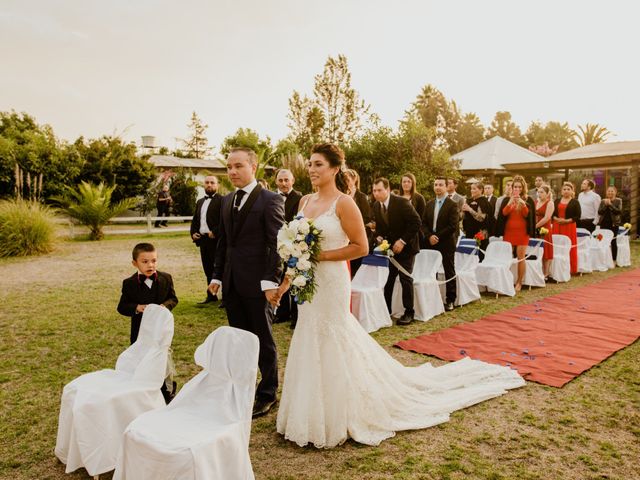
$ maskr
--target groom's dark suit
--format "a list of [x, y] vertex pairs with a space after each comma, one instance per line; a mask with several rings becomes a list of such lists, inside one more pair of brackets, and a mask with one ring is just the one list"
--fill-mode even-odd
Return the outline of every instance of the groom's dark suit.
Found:
[[[419, 251], [419, 243], [418, 234], [421, 224], [421, 218], [407, 199], [391, 194], [386, 213], [382, 203], [376, 202], [374, 206], [374, 213], [376, 225], [376, 235], [387, 239], [391, 246], [399, 239], [405, 242], [403, 251], [393, 257], [407, 272], [412, 273], [415, 256]], [[405, 314], [413, 316], [414, 312], [413, 289], [413, 283], [412, 279], [399, 272], [395, 265], [389, 264], [389, 277], [384, 289], [385, 300], [391, 313], [391, 300], [396, 278], [399, 274], [402, 288], [402, 297]]]
[[264, 189], [257, 184], [237, 213], [233, 211], [237, 192], [231, 193], [223, 198], [219, 237], [213, 279], [222, 282], [222, 290], [228, 319], [230, 326], [247, 330], [257, 335], [260, 342], [259, 365], [261, 380], [256, 391], [256, 399], [264, 401], [275, 400], [278, 383], [276, 347], [272, 334], [273, 308], [267, 301], [261, 286], [262, 281], [278, 284], [282, 275], [282, 262], [277, 252], [277, 233], [284, 221], [284, 197]]

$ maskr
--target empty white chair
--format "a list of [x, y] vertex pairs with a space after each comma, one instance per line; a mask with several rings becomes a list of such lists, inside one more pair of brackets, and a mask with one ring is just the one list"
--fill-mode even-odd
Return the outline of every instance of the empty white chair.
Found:
[[552, 236], [554, 256], [550, 266], [550, 276], [557, 282], [568, 282], [571, 278], [570, 252], [571, 246], [571, 239], [565, 235], [553, 234]]
[[[451, 281], [456, 281], [456, 298], [455, 305], [460, 306], [477, 300], [481, 298], [476, 278], [475, 270], [479, 262], [478, 248], [474, 239], [469, 239], [463, 238], [458, 243], [454, 258], [456, 278]], [[441, 283], [440, 286], [441, 297], [445, 300], [446, 296], [446, 285]], [[445, 280], [443, 268], [438, 274], [438, 278], [441, 282]]]
[[384, 256], [370, 255], [362, 258], [362, 263], [351, 283], [351, 303], [352, 313], [369, 334], [381, 328], [392, 326], [392, 321], [387, 308], [384, 296], [384, 287], [389, 276], [388, 259]]
[[513, 258], [512, 253], [512, 246], [509, 242], [505, 242], [500, 240], [495, 240], [490, 242], [487, 248], [484, 260], [476, 267], [476, 274], [477, 284], [484, 287], [489, 291], [509, 296], [515, 296], [515, 291], [513, 277], [510, 270]]
[[576, 228], [577, 240], [577, 260], [578, 258], [577, 269], [578, 273], [591, 273], [593, 270], [590, 249], [592, 245], [592, 239], [591, 234], [587, 229], [581, 228]]
[[[542, 239], [530, 238], [525, 257], [526, 267], [525, 275], [522, 284], [530, 287], [546, 287], [544, 277], [542, 256], [544, 252], [543, 241]], [[514, 260], [511, 269], [512, 274], [515, 282], [517, 281], [517, 260]]]
[[631, 266], [630, 244], [629, 241], [629, 231], [620, 226], [618, 229], [618, 234], [616, 239], [617, 247], [616, 264], [621, 267], [626, 267]]
[[204, 369], [184, 386], [168, 406], [141, 415], [126, 428], [113, 480], [148, 480], [195, 479], [200, 480], [229, 479], [248, 480], [254, 478], [248, 450], [249, 444], [259, 349], [259, 339], [252, 333], [231, 327], [223, 326], [211, 333], [195, 353], [195, 362]]
[[[592, 260], [592, 264], [593, 270], [602, 271], [602, 272], [615, 267], [610, 246], [613, 236], [613, 231], [598, 228], [593, 235], [592, 245], [590, 249], [590, 253]], [[598, 236], [601, 236], [601, 240], [597, 240]]]
[[[414, 319], [419, 320], [426, 321], [444, 312], [444, 306], [440, 292], [437, 279], [437, 273], [442, 265], [442, 258], [441, 253], [435, 250], [421, 250], [416, 256], [412, 274], [414, 290]], [[393, 315], [401, 315], [404, 311], [402, 300], [401, 285], [397, 277], [394, 287], [392, 298], [392, 311]]]
[[169, 310], [161, 306], [152, 304], [147, 306], [144, 312], [137, 341], [119, 356], [114, 370], [106, 369], [80, 376], [66, 385], [62, 394], [55, 454], [66, 466], [66, 472], [70, 473], [83, 466], [92, 477], [114, 469], [121, 444], [123, 432], [129, 423], [142, 413], [164, 406], [165, 402], [160, 390], [165, 378], [169, 348], [173, 337], [174, 325], [173, 316]]

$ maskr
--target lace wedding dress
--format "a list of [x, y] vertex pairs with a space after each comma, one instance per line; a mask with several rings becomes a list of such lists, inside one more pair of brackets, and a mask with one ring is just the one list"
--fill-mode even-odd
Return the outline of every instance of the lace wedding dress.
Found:
[[[360, 325], [350, 311], [350, 278], [345, 261], [322, 261], [316, 267], [317, 291], [312, 301], [299, 306], [298, 322], [291, 341], [285, 371], [283, 389], [277, 419], [277, 431], [300, 446], [311, 443], [320, 448], [334, 447], [351, 438], [360, 443], [374, 445], [395, 435], [395, 431], [425, 428], [448, 421], [451, 412], [503, 394], [508, 390], [526, 384], [515, 370], [466, 358], [437, 368], [427, 363], [417, 367], [405, 367], [389, 355]], [[336, 201], [328, 211], [316, 218], [315, 225], [322, 230], [322, 249], [327, 250], [340, 248], [348, 244], [348, 239], [335, 212]]]

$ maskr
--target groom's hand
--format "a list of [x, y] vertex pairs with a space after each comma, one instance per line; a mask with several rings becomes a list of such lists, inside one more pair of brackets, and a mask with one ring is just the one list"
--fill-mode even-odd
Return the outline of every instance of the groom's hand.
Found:
[[274, 306], [274, 307], [279, 305], [279, 303], [281, 295], [278, 295], [278, 289], [272, 289], [268, 290], [265, 290], [264, 293], [267, 300], [270, 304]]

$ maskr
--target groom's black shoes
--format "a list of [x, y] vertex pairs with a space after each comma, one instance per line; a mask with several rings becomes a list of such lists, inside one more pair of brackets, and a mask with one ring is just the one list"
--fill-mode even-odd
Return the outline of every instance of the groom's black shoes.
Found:
[[262, 400], [256, 399], [253, 408], [252, 417], [257, 418], [267, 414], [274, 406], [276, 403], [276, 399], [270, 400]]
[[412, 314], [404, 313], [396, 322], [397, 325], [406, 326], [404, 325], [409, 325], [413, 320], [413, 316]]

